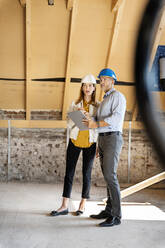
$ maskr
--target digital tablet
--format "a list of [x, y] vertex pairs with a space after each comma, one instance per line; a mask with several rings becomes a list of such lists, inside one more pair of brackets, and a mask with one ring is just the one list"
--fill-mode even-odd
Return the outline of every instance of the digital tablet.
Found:
[[68, 113], [68, 116], [75, 124], [81, 131], [86, 130], [90, 129], [85, 125], [82, 123], [83, 119], [86, 119], [86, 117], [83, 113], [82, 111], [78, 110], [77, 111], [73, 111]]

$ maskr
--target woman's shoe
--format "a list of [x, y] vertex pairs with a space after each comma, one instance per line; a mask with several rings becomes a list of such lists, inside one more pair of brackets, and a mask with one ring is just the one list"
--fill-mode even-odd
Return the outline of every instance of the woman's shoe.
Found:
[[69, 212], [67, 208], [66, 210], [60, 211], [59, 212], [54, 210], [50, 213], [50, 216], [56, 216], [63, 215], [67, 215]]

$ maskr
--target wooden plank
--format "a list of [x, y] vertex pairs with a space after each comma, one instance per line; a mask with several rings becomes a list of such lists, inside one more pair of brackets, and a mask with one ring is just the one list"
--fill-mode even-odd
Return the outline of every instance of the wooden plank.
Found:
[[26, 3], [26, 120], [30, 120], [30, 94], [31, 76], [31, 0], [27, 0]]
[[25, 7], [26, 5], [26, 0], [19, 0], [20, 3], [22, 7]]
[[150, 61], [150, 68], [151, 70], [152, 66], [155, 56], [157, 49], [158, 45], [159, 47], [161, 37], [164, 30], [165, 22], [165, 6], [162, 11], [162, 15], [160, 19], [160, 22], [158, 26], [157, 31], [155, 38], [155, 41], [154, 42], [152, 51]]
[[122, 0], [121, 2], [120, 0], [120, 4], [118, 9], [114, 14], [114, 21], [113, 25], [111, 38], [110, 40], [108, 54], [106, 62], [106, 67], [110, 67], [111, 63], [111, 60], [113, 52], [115, 47], [119, 32], [120, 26], [122, 20], [124, 8], [126, 0]]
[[[148, 187], [163, 180], [165, 180], [165, 172], [161, 172], [163, 173], [160, 173], [139, 183], [136, 184], [121, 191], [121, 197], [123, 200], [123, 198], [128, 196], [139, 191]], [[106, 204], [107, 198], [104, 198], [103, 200], [104, 204]]]
[[[41, 128], [39, 127], [46, 128], [66, 128], [66, 126], [67, 122], [64, 120], [29, 120], [11, 120], [11, 125], [17, 127], [21, 128], [28, 127]], [[131, 125], [132, 125], [132, 130], [143, 130], [144, 128], [144, 126], [142, 122], [133, 121]], [[8, 120], [0, 120], [0, 128], [8, 127]], [[129, 129], [129, 121], [126, 121], [125, 120], [123, 129]]]
[[22, 121], [21, 123], [16, 120], [12, 120], [11, 122], [11, 126], [14, 127], [21, 128], [19, 127], [24, 128], [66, 128], [67, 124], [66, 126], [66, 121], [61, 121], [57, 120], [55, 121], [43, 120], [45, 121], [38, 120]]
[[[66, 128], [67, 126], [67, 125], [66, 121], [57, 120], [53, 121], [45, 120], [11, 120], [11, 127], [22, 128]], [[8, 126], [8, 120], [0, 120], [0, 128], [7, 128]]]
[[121, 191], [121, 198], [123, 198], [130, 195], [143, 189], [148, 187], [165, 179], [165, 172], [163, 172], [161, 173], [156, 175], [150, 178], [145, 180], [130, 187]]
[[64, 95], [63, 101], [62, 118], [64, 121], [66, 118], [66, 113], [68, 108], [69, 92], [70, 78], [71, 63], [71, 59], [73, 44], [73, 40], [75, 25], [75, 21], [77, 13], [78, 0], [74, 0], [73, 7], [71, 13], [71, 21], [70, 28], [69, 39], [68, 50], [66, 66], [66, 71]]

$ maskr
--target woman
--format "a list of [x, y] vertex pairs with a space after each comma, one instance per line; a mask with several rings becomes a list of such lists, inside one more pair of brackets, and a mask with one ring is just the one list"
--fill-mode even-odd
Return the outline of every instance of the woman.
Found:
[[[68, 146], [67, 150], [66, 163], [66, 169], [64, 181], [63, 196], [62, 204], [59, 209], [50, 213], [51, 216], [66, 215], [68, 214], [68, 209], [69, 199], [71, 195], [72, 185], [76, 166], [80, 152], [82, 151], [83, 161], [83, 167], [82, 169], [83, 177], [82, 198], [80, 202], [78, 210], [76, 211], [76, 215], [80, 215], [84, 212], [86, 200], [89, 198], [90, 187], [91, 183], [91, 173], [94, 160], [96, 152], [96, 148], [97, 132], [95, 129], [86, 130], [81, 132], [76, 125], [69, 119], [68, 124], [70, 131], [70, 137]], [[69, 112], [79, 110], [85, 111], [88, 116], [95, 116], [98, 104], [95, 99], [96, 91], [96, 80], [93, 75], [89, 74], [84, 77], [81, 81], [82, 85], [81, 84], [80, 95], [77, 101], [72, 103], [70, 107]]]

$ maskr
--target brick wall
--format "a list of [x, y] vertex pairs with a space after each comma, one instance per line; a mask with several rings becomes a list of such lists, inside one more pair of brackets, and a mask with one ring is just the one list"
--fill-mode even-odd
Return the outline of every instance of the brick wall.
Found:
[[[57, 110], [34, 110], [36, 111], [31, 111], [31, 119], [34, 120], [61, 120], [62, 118], [62, 112]], [[2, 110], [1, 108], [0, 113], [0, 120], [25, 120], [25, 111], [23, 110]], [[128, 111], [127, 111], [125, 115], [125, 120], [127, 121], [131, 120], [132, 114], [132, 112]]]
[[[31, 111], [31, 119], [34, 120], [60, 120], [62, 118], [62, 114], [61, 111], [53, 110], [34, 110], [36, 111]], [[23, 110], [0, 110], [0, 119], [5, 120], [25, 120], [25, 111]]]
[[[8, 149], [7, 128], [0, 128], [0, 181], [11, 180], [47, 182], [58, 182], [63, 180], [65, 169], [66, 141], [66, 129], [23, 129], [11, 128], [11, 164], [8, 165]], [[132, 130], [131, 157], [130, 179], [130, 183], [136, 183], [156, 174], [162, 171], [159, 161], [155, 153], [152, 145], [144, 131], [138, 131]], [[120, 183], [128, 183], [128, 130], [124, 130], [123, 136], [124, 138], [124, 143], [118, 169], [118, 175]], [[95, 159], [92, 175], [92, 182], [98, 185], [104, 182], [98, 159]], [[76, 168], [75, 181], [79, 182], [82, 180], [81, 159], [81, 155]]]

